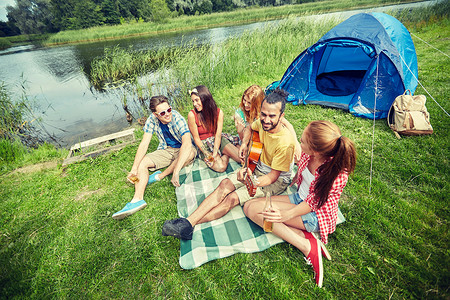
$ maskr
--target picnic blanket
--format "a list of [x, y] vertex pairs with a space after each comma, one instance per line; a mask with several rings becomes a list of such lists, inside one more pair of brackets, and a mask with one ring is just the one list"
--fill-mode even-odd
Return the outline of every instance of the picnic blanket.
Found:
[[[198, 267], [207, 262], [221, 258], [227, 257], [237, 253], [250, 253], [262, 251], [276, 244], [283, 242], [283, 240], [271, 233], [265, 233], [262, 228], [257, 225], [245, 216], [242, 207], [238, 205], [224, 216], [216, 220], [196, 225], [193, 233], [192, 240], [180, 240], [180, 257], [179, 261], [180, 265], [183, 269], [192, 269]], [[218, 173], [208, 168], [202, 160], [196, 159], [193, 163], [187, 166], [180, 171], [180, 182], [181, 186], [176, 188], [177, 206], [179, 217], [188, 217], [209, 194], [214, 191], [222, 180], [235, 170], [241, 166], [237, 163], [231, 160], [226, 171], [222, 173]], [[295, 187], [292, 187], [288, 193], [295, 193]], [[343, 217], [341, 213], [338, 223], [342, 222]]]
[[[266, 233], [257, 225], [245, 216], [243, 212], [242, 207], [238, 205], [223, 217], [213, 221], [195, 225], [192, 240], [180, 240], [180, 257], [179, 262], [181, 267], [185, 269], [193, 269], [205, 263], [219, 258], [223, 258], [238, 253], [249, 253], [262, 251], [276, 244], [284, 241], [271, 233]], [[202, 160], [196, 159], [192, 164], [184, 168], [180, 172], [180, 182], [181, 186], [176, 188], [177, 203], [178, 213], [180, 217], [188, 217], [198, 206], [219, 184], [230, 173], [241, 166], [237, 163], [231, 160], [226, 171], [222, 173], [218, 173], [208, 168]]]

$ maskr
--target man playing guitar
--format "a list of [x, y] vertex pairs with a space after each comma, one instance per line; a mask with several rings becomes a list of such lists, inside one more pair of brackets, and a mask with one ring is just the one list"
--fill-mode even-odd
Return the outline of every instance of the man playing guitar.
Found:
[[[251, 199], [265, 196], [267, 192], [273, 195], [279, 195], [288, 187], [292, 170], [295, 145], [295, 138], [287, 128], [283, 126], [280, 120], [284, 115], [286, 93], [281, 90], [277, 90], [265, 97], [261, 105], [260, 118], [245, 128], [244, 135], [240, 151], [240, 156], [243, 161], [247, 155], [249, 142], [252, 136], [252, 130], [258, 133], [262, 146], [262, 152], [254, 173], [248, 168], [238, 169], [227, 178], [221, 181], [219, 185], [210, 195], [206, 197], [196, 210], [188, 218], [180, 218], [166, 221], [163, 226], [162, 234], [166, 236], [172, 236], [183, 239], [192, 239], [193, 227], [198, 224], [218, 219], [239, 204], [243, 206], [245, 202]], [[258, 179], [252, 183], [256, 185], [255, 195], [251, 197], [244, 182], [247, 176], [253, 177], [253, 173]]]

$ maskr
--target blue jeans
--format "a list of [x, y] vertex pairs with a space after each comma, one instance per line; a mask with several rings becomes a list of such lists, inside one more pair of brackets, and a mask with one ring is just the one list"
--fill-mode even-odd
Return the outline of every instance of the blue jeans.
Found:
[[[311, 232], [319, 232], [319, 225], [317, 216], [315, 212], [311, 212], [309, 213], [301, 216], [303, 222], [305, 227], [306, 231]], [[290, 194], [289, 197], [290, 202], [297, 205], [304, 201], [305, 200], [301, 199], [298, 193], [293, 193], [295, 194]]]

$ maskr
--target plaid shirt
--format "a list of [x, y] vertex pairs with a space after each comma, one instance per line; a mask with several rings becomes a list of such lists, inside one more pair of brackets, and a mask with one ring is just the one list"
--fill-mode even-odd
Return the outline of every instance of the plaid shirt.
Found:
[[[309, 193], [305, 201], [317, 215], [321, 238], [321, 240], [325, 245], [328, 241], [328, 234], [329, 234], [335, 231], [338, 212], [338, 203], [342, 192], [348, 180], [348, 172], [343, 171], [337, 176], [330, 190], [327, 201], [317, 210], [317, 202], [314, 187], [319, 175], [316, 169], [314, 180], [310, 184]], [[300, 160], [298, 162], [298, 171], [297, 186], [301, 186], [302, 178], [301, 174], [308, 164], [310, 159], [309, 155], [302, 153]]]
[[[172, 135], [178, 142], [182, 143], [182, 136], [186, 133], [190, 133], [187, 123], [185, 119], [181, 114], [174, 110], [172, 110], [172, 120], [167, 124], [170, 132]], [[160, 142], [157, 148], [158, 150], [167, 148], [167, 144], [164, 137], [162, 130], [160, 126], [161, 123], [157, 117], [153, 113], [148, 117], [143, 129], [144, 132], [152, 134], [156, 131], [157, 136]]]

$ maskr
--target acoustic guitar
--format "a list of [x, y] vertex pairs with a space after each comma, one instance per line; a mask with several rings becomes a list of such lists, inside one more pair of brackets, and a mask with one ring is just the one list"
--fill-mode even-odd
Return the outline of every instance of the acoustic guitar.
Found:
[[[249, 143], [248, 152], [245, 160], [244, 169], [250, 168], [253, 174], [255, 169], [262, 151], [263, 144], [260, 141], [258, 132], [252, 130], [252, 137]], [[248, 175], [248, 171], [246, 173], [244, 181], [250, 197], [253, 197], [256, 193], [257, 187], [255, 183], [257, 179], [255, 175], [251, 176]]]

